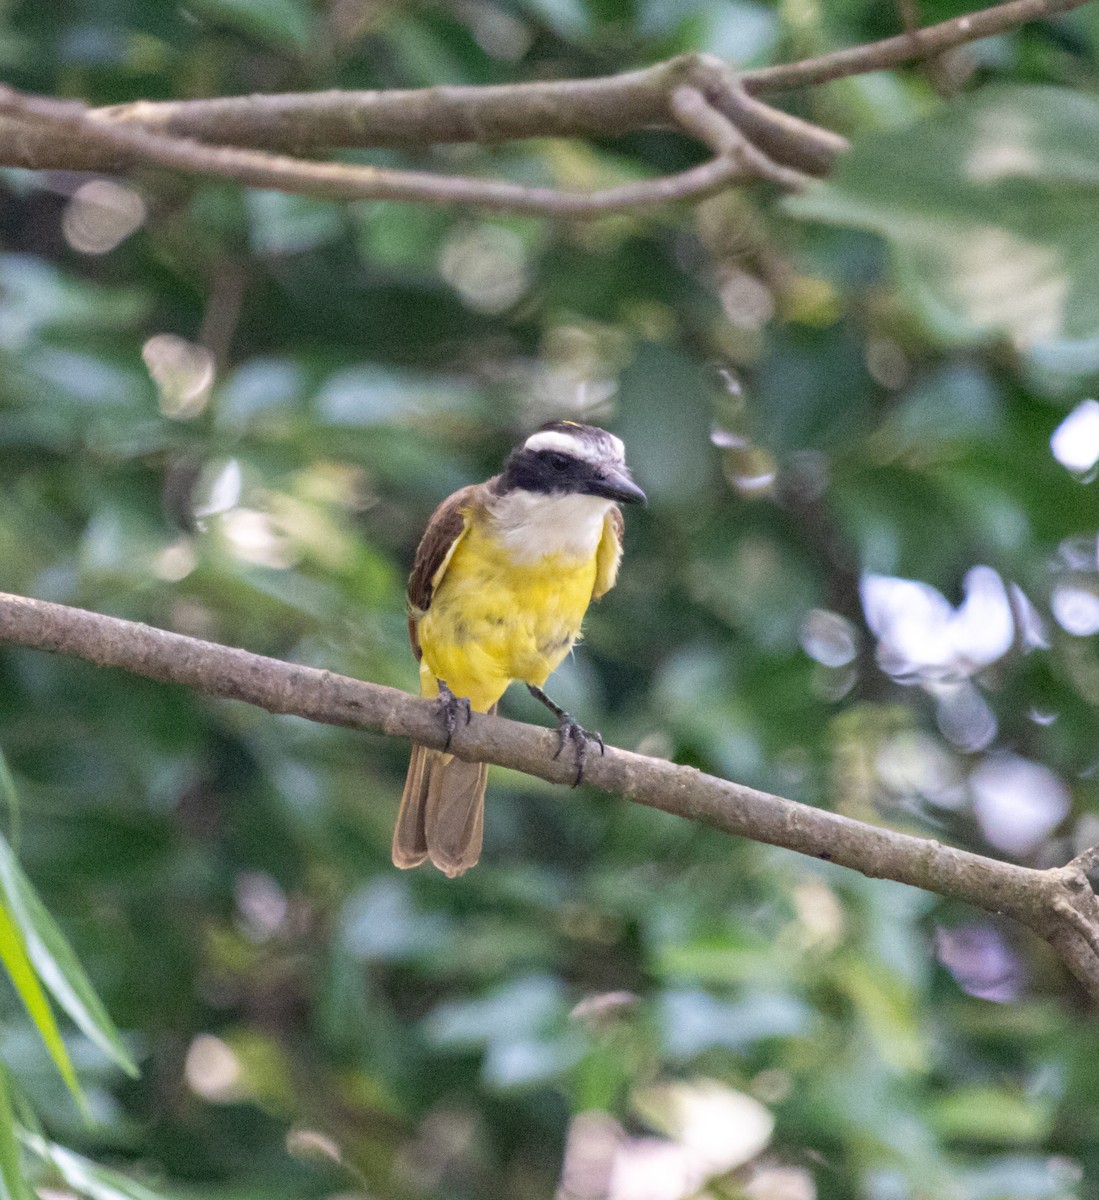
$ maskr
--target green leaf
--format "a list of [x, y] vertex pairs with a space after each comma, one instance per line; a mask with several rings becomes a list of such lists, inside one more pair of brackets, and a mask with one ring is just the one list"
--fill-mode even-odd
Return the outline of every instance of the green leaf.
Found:
[[15, 1120], [6, 1071], [0, 1068], [0, 1200], [32, 1200], [32, 1194], [26, 1182], [20, 1151], [15, 1131]]
[[1099, 98], [1052, 87], [990, 87], [909, 128], [859, 139], [831, 179], [787, 203], [797, 216], [876, 231], [891, 242], [902, 282], [930, 325], [944, 341], [958, 343], [1005, 334], [1042, 367], [1079, 372], [1099, 368], [1099, 224]]
[[1005, 1144], [1038, 1143], [1048, 1136], [1053, 1123], [1053, 1103], [1051, 1097], [1032, 1098], [996, 1086], [973, 1086], [960, 1088], [937, 1101], [932, 1110], [932, 1120], [943, 1137]]
[[0, 890], [5, 918], [16, 925], [34, 970], [58, 1003], [87, 1037], [126, 1072], [135, 1078], [139, 1074], [119, 1035], [69, 944], [21, 869], [8, 842], [0, 835]]
[[225, 24], [250, 37], [284, 49], [304, 51], [309, 47], [312, 39], [312, 16], [307, 5], [298, 0], [195, 0], [193, 7], [209, 20]]
[[53, 1013], [30, 960], [19, 929], [5, 903], [0, 905], [0, 958], [21, 1000], [26, 1008], [58, 1070], [75, 1099], [83, 1105], [83, 1097], [67, 1050], [62, 1039]]

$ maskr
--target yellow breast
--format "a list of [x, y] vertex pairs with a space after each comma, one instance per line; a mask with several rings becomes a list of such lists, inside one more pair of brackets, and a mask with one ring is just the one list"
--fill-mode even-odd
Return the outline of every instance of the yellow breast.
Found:
[[578, 555], [557, 553], [518, 562], [507, 544], [494, 536], [479, 522], [474, 522], [458, 545], [418, 629], [423, 655], [421, 674], [424, 693], [434, 694], [436, 678], [444, 680], [455, 694], [469, 697], [474, 708], [482, 712], [493, 706], [513, 679], [541, 686], [567, 654], [579, 634], [583, 616], [591, 600], [596, 576], [596, 554]]

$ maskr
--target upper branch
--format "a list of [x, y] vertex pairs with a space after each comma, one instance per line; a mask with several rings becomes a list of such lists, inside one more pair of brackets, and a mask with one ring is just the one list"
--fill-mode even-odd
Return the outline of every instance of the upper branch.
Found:
[[[727, 65], [709, 55], [686, 55], [637, 71], [602, 78], [503, 85], [251, 96], [168, 102], [140, 102], [89, 111], [83, 127], [9, 106], [0, 116], [0, 165], [119, 172], [148, 162], [233, 178], [247, 185], [344, 198], [390, 198], [476, 204], [513, 210], [584, 215], [696, 196], [757, 176], [761, 161], [807, 174], [826, 174], [844, 140], [759, 102], [760, 95], [898, 65], [1036, 19], [1069, 11], [1088, 0], [1011, 0], [1003, 4], [880, 41], [798, 62], [734, 75]], [[487, 144], [533, 137], [615, 137], [642, 129], [683, 127], [672, 98], [684, 85], [695, 89], [736, 128], [749, 152], [725, 157], [680, 175], [605, 191], [592, 198], [492, 181], [454, 180], [439, 176], [283, 160], [229, 156], [267, 150], [299, 155], [337, 147], [417, 146], [464, 142]], [[195, 142], [218, 148], [219, 154], [203, 154]]]
[[[677, 85], [700, 85], [727, 67], [706, 55], [688, 55], [644, 69], [602, 78], [487, 86], [449, 86], [411, 90], [319, 92], [125, 104], [96, 111], [102, 120], [130, 124], [173, 137], [296, 153], [335, 147], [391, 147], [468, 142], [487, 144], [534, 137], [615, 137], [641, 129], [673, 127], [668, 100]], [[886, 39], [793, 63], [743, 73], [738, 77], [745, 91], [756, 96], [886, 68], [939, 53], [948, 48], [1004, 31], [1027, 21], [1060, 14], [1085, 4], [1088, 0], [1010, 0], [1006, 3]], [[103, 169], [103, 147], [72, 144], [50, 147], [50, 137], [9, 122], [0, 123], [0, 159], [9, 165]]]
[[[1079, 859], [1058, 870], [1040, 871], [997, 861], [914, 836], [860, 822], [665, 761], [607, 747], [606, 754], [588, 761], [585, 780], [602, 791], [731, 833], [843, 865], [872, 877], [892, 879], [1014, 917], [1043, 935], [1099, 1001], [1099, 907], [1085, 877], [1090, 860]], [[244, 701], [272, 712], [408, 738], [440, 749], [446, 739], [434, 705], [399, 691], [74, 608], [0, 593], [0, 642], [64, 653], [161, 681], [185, 685], [211, 695]], [[559, 783], [572, 783], [574, 767], [552, 757], [558, 739], [551, 731], [476, 713], [451, 742], [450, 751], [463, 759], [491, 762]]]
[[[25, 95], [0, 85], [0, 115], [26, 118], [53, 133], [55, 146], [65, 141], [141, 163], [230, 179], [243, 185], [341, 200], [400, 200], [445, 205], [461, 204], [511, 212], [587, 217], [708, 195], [739, 180], [757, 178], [766, 156], [728, 153], [700, 166], [670, 176], [584, 193], [525, 186], [504, 181], [335, 163], [320, 163], [249, 149], [209, 144], [148, 131], [141, 126], [101, 121], [79, 103]], [[774, 166], [769, 174], [794, 187], [795, 173]]]
[[[462, 204], [489, 209], [585, 218], [708, 195], [738, 182], [766, 177], [788, 188], [801, 188], [805, 177], [797, 170], [773, 161], [762, 147], [771, 138], [784, 159], [822, 168], [844, 141], [747, 98], [720, 64], [703, 63], [709, 97], [694, 87], [679, 87], [668, 99], [668, 108], [679, 127], [710, 145], [718, 156], [706, 164], [671, 175], [591, 192], [573, 192], [493, 180], [338, 163], [322, 163], [227, 145], [216, 145], [149, 130], [140, 124], [109, 119], [77, 102], [27, 95], [0, 84], [0, 123], [6, 116], [26, 123], [26, 130], [49, 131], [55, 152], [63, 143], [79, 147], [85, 153], [90, 146], [132, 162], [230, 179], [246, 186], [275, 189], [329, 199], [414, 201], [443, 205]], [[736, 128], [739, 115], [754, 128], [757, 144]]]

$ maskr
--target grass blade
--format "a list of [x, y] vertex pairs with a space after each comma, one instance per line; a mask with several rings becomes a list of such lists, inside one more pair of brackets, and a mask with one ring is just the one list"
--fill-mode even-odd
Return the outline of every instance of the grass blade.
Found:
[[[11, 844], [0, 835], [0, 902], [5, 902], [10, 916], [19, 929], [28, 955], [39, 978], [60, 1006], [88, 1038], [129, 1075], [136, 1077], [138, 1072], [115, 1027], [64, 935], [48, 911], [20, 866]], [[0, 792], [6, 799], [13, 816], [13, 832], [18, 826], [18, 793], [4, 757], [0, 751]]]
[[29, 957], [20, 931], [5, 903], [0, 902], [0, 959], [58, 1070], [70, 1091], [83, 1109], [84, 1101], [68, 1052], [61, 1037], [53, 1012]]
[[32, 1194], [24, 1173], [21, 1153], [17, 1138], [12, 1101], [6, 1071], [0, 1068], [0, 1200], [32, 1200]]

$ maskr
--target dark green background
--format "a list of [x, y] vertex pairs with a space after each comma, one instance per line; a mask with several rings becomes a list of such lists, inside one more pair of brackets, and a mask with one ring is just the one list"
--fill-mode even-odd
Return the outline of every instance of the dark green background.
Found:
[[[84, 176], [0, 171], [0, 586], [411, 689], [402, 585], [427, 514], [452, 488], [493, 474], [513, 441], [549, 417], [585, 415], [618, 431], [651, 507], [629, 515], [622, 583], [590, 614], [584, 644], [553, 680], [552, 695], [614, 744], [675, 758], [759, 787], [1002, 857], [970, 804], [981, 771], [1036, 763], [1064, 783], [1072, 810], [1022, 852], [1030, 865], [1057, 864], [1099, 837], [1099, 667], [1093, 638], [1067, 633], [1050, 612], [1055, 591], [1099, 603], [1095, 484], [1053, 460], [1049, 437], [1099, 375], [1098, 17], [1091, 6], [910, 71], [853, 79], [789, 98], [790, 107], [853, 138], [854, 150], [831, 182], [790, 203], [760, 188], [675, 211], [578, 225], [382, 204], [338, 205], [149, 173], [130, 182], [148, 208], [142, 227], [107, 254], [81, 253], [65, 235]], [[492, 770], [483, 863], [460, 881], [391, 869], [388, 846], [407, 753], [401, 742], [309, 725], [40, 653], [0, 652], [0, 739], [22, 797], [21, 861], [79, 953], [143, 1070], [128, 1082], [74, 1034], [72, 1048], [99, 1122], [83, 1124], [13, 998], [4, 1002], [0, 1055], [52, 1138], [169, 1196], [500, 1198], [553, 1196], [573, 1115], [602, 1108], [634, 1139], [672, 1131], [652, 1087], [709, 1079], [766, 1105], [776, 1124], [765, 1155], [705, 1194], [800, 1200], [1061, 1200], [1099, 1195], [1099, 1035], [1078, 987], [1035, 939], [972, 911], [595, 795]], [[463, 5], [352, 0], [202, 0], [191, 5], [130, 0], [0, 2], [0, 72], [15, 86], [99, 103], [296, 89], [401, 87], [572, 77], [619, 71], [692, 48], [759, 66], [895, 33], [894, 8], [867, 0], [773, 5], [719, 0], [471, 0]], [[858, 594], [863, 573], [923, 581], [956, 606], [976, 564], [1023, 589], [1044, 634], [978, 664], [959, 651], [942, 669], [881, 670]], [[353, 158], [584, 188], [682, 168], [698, 158], [673, 135], [640, 134], [608, 145], [550, 143]], [[169, 416], [178, 376], [157, 390], [141, 352], [160, 333], [213, 347], [217, 378], [195, 416]], [[584, 998], [626, 991], [633, 1001], [599, 1017], [568, 1014]], [[348, 1165], [336, 1163], [288, 1130], [322, 1132]], [[939, 0], [920, 5], [927, 23], [963, 10]], [[542, 721], [536, 705], [515, 694], [505, 711]], [[237, 1076], [218, 1091], [209, 1055]]]

